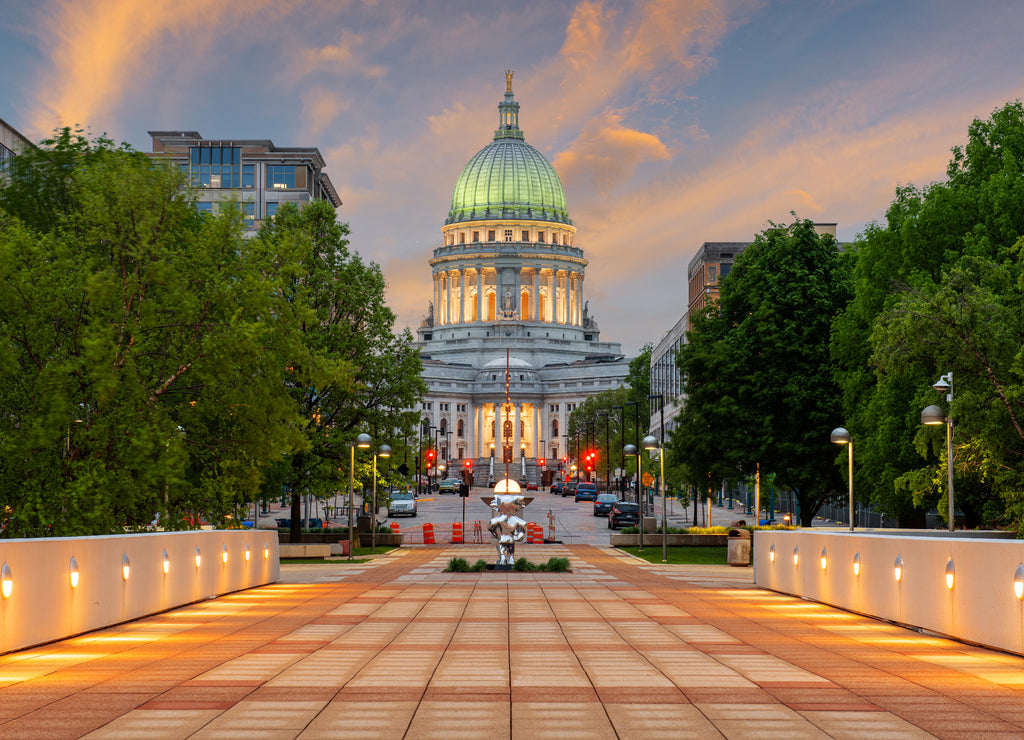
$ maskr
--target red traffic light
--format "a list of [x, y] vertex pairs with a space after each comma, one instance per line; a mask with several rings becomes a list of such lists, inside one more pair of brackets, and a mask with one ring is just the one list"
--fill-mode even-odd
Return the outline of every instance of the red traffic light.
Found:
[[427, 456], [428, 460], [433, 460], [434, 458], [434, 454], [435, 454], [433, 450], [428, 450], [427, 452]]
[[468, 469], [472, 467], [472, 461], [468, 459], [464, 461], [464, 466]]
[[541, 466], [545, 465], [546, 462], [545, 459], [541, 458], [538, 462]]

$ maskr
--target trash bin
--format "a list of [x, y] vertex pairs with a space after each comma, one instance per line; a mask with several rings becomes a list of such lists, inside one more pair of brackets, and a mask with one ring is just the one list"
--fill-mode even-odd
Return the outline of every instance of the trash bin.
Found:
[[751, 561], [751, 531], [744, 529], [731, 529], [728, 534], [728, 547], [727, 558], [729, 566], [749, 566]]

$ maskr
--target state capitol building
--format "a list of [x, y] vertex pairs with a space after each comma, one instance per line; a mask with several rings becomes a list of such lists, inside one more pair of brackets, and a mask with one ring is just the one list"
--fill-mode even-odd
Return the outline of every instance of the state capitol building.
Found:
[[[618, 343], [603, 341], [584, 295], [586, 260], [576, 242], [577, 230], [570, 218], [561, 181], [546, 157], [525, 141], [509, 72], [494, 139], [470, 158], [455, 183], [449, 212], [442, 228], [442, 243], [432, 255], [433, 299], [417, 333], [428, 391], [421, 407], [425, 437], [437, 437], [441, 461], [447, 460], [454, 475], [467, 457], [473, 461], [476, 484], [503, 475], [501, 431], [506, 420], [512, 420], [513, 478], [525, 475], [536, 482], [549, 477], [567, 451], [568, 414], [590, 395], [622, 385], [629, 367]], [[510, 408], [504, 410], [506, 358], [510, 367]], [[537, 461], [547, 458], [543, 471]]]

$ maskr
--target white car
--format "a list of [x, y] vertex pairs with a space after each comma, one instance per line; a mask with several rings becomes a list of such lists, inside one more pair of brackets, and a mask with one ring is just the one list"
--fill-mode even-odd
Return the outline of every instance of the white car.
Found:
[[403, 515], [417, 517], [417, 506], [414, 492], [395, 492], [391, 494], [391, 501], [388, 508], [388, 517], [390, 518]]

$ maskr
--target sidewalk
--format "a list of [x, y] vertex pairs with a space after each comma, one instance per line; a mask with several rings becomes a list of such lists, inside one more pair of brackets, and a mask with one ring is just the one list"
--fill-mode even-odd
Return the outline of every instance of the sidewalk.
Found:
[[570, 574], [443, 574], [449, 557], [495, 559], [491, 546], [404, 548], [367, 564], [285, 565], [279, 584], [219, 598], [102, 631], [0, 658], [0, 737], [7, 738], [452, 738], [640, 738], [731, 737], [968, 738], [987, 733], [1009, 737], [1024, 736], [1024, 658], [939, 639], [787, 596], [753, 589], [749, 568], [649, 565], [607, 547], [519, 546], [516, 553], [538, 563], [556, 555], [571, 558]]

